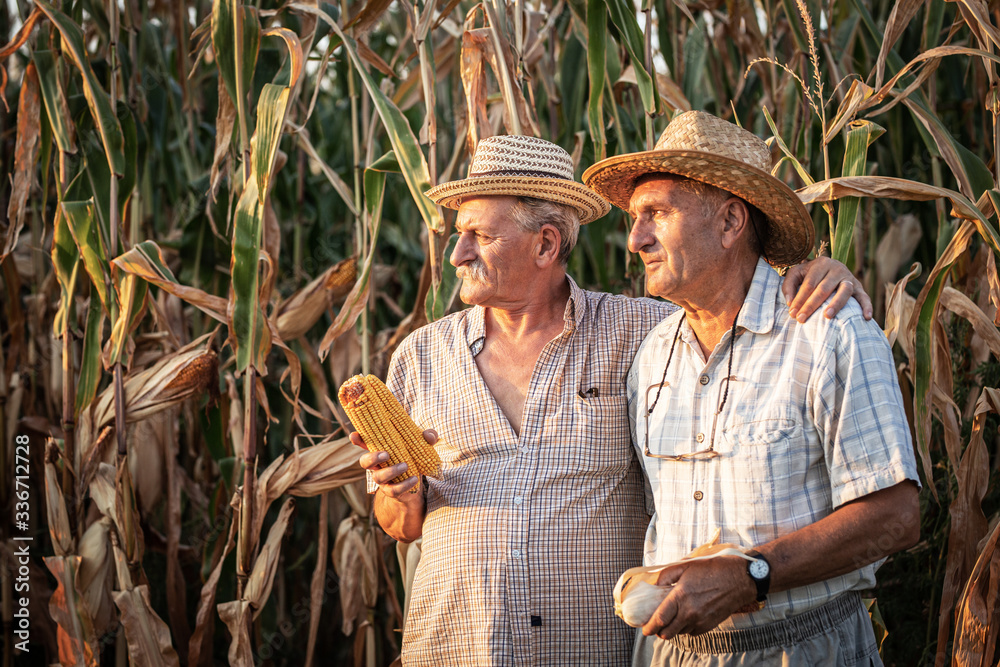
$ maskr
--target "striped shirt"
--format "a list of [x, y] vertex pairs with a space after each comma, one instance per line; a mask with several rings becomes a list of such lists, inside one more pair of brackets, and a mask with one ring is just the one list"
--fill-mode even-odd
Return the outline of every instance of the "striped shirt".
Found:
[[421, 561], [416, 572], [403, 638], [403, 662], [407, 665], [627, 665], [635, 638], [632, 630], [613, 614], [612, 588], [623, 571], [641, 562], [643, 534], [649, 519], [644, 501], [643, 476], [630, 444], [625, 379], [633, 357], [645, 334], [675, 308], [667, 304], [582, 290], [569, 278], [571, 293], [565, 309], [563, 334], [549, 342], [536, 360], [526, 399], [520, 436], [516, 435], [480, 375], [474, 359], [485, 342], [484, 307], [473, 307], [426, 326], [406, 338], [392, 358], [387, 384], [421, 428], [435, 428], [441, 437], [437, 447], [443, 463], [441, 480], [428, 479]]
[[[674, 562], [721, 531], [721, 541], [748, 547], [756, 547], [821, 520], [844, 503], [907, 480], [919, 480], [890, 346], [876, 324], [864, 320], [857, 302], [852, 301], [831, 320], [814, 316], [802, 325], [789, 318], [779, 275], [761, 259], [737, 321], [728, 397], [721, 415], [715, 416], [725, 388], [731, 332], [727, 332], [705, 362], [693, 331], [684, 320], [658, 404], [646, 423], [676, 329], [684, 313], [675, 313], [653, 330], [642, 344], [628, 377], [629, 415], [637, 451], [650, 481], [656, 511], [646, 534], [645, 564]], [[821, 582], [769, 595], [765, 608], [757, 613], [734, 615], [718, 626], [722, 630], [754, 626], [797, 615], [821, 605], [848, 591], [868, 589], [875, 584], [875, 565], [871, 565]], [[709, 448], [713, 431], [717, 459], [672, 461], [645, 456], [647, 443], [651, 454], [680, 454]]]

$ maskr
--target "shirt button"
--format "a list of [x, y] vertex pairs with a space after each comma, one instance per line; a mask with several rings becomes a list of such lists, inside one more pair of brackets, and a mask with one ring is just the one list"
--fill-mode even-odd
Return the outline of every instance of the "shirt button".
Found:
[[698, 433], [696, 436], [696, 440], [699, 444], [700, 443], [704, 442], [705, 438], [705, 437], [704, 433]]
[[521, 505], [523, 501], [522, 497], [521, 496], [518, 496], [514, 497], [513, 501], [515, 505]]
[[704, 495], [702, 491], [699, 490], [694, 492], [693, 496], [696, 501], [700, 501], [703, 499]]
[[701, 385], [707, 385], [710, 381], [710, 379], [708, 375], [702, 375], [699, 381]]
[[513, 557], [518, 559], [522, 556], [520, 550], [514, 549], [512, 552]]

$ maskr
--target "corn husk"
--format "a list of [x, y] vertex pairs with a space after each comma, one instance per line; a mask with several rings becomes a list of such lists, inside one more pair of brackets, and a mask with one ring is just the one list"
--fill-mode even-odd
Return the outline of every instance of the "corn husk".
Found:
[[746, 554], [744, 549], [734, 544], [718, 542], [722, 531], [718, 529], [711, 541], [697, 548], [680, 560], [668, 564], [636, 567], [625, 571], [618, 580], [613, 591], [615, 613], [632, 627], [641, 627], [646, 623], [669, 592], [669, 586], [658, 585], [660, 573], [670, 567], [693, 561], [710, 559], [725, 556], [737, 556], [749, 561], [754, 559]]

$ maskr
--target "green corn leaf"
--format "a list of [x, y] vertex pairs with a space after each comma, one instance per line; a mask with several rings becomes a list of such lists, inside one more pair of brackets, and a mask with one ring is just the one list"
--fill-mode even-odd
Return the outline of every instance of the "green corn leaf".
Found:
[[259, 298], [260, 279], [259, 264], [262, 236], [263, 205], [259, 199], [256, 179], [250, 178], [246, 184], [235, 211], [232, 247], [229, 317], [230, 334], [236, 358], [237, 372], [243, 372], [250, 364], [262, 375], [266, 374], [265, 360], [271, 345], [270, 332], [266, 325]]
[[110, 342], [110, 352], [106, 363], [109, 368], [119, 362], [126, 366], [130, 366], [130, 361], [124, 354], [129, 336], [139, 325], [145, 313], [145, 302], [148, 286], [146, 282], [134, 275], [128, 274], [120, 275], [118, 271], [114, 270], [114, 276], [119, 315], [113, 324]]
[[[450, 298], [454, 291], [455, 287], [459, 281], [457, 275], [457, 268], [446, 260], [442, 265], [442, 275], [440, 283], [429, 290], [425, 305], [425, 313], [429, 323], [443, 317]], [[447, 243], [444, 253], [445, 258], [449, 257], [454, 250], [458, 240], [458, 234], [452, 234]]]
[[651, 76], [645, 66], [645, 40], [641, 29], [638, 24], [636, 11], [630, 0], [606, 0], [610, 17], [619, 30], [624, 45], [629, 54], [635, 73], [637, 83], [646, 113], [651, 116], [659, 115], [662, 111], [662, 106]]
[[[868, 148], [871, 143], [885, 132], [883, 128], [869, 121], [863, 120], [855, 120], [849, 126], [842, 176], [865, 176]], [[847, 197], [840, 200], [836, 227], [833, 240], [832, 257], [847, 266], [853, 245], [853, 236], [861, 200], [856, 197]]]
[[399, 173], [401, 170], [394, 152], [390, 151], [366, 168], [364, 176], [364, 204], [369, 226], [369, 250], [354, 286], [348, 295], [335, 321], [328, 329], [318, 347], [318, 352], [321, 359], [325, 358], [335, 340], [354, 325], [363, 310], [368, 299], [372, 266], [380, 230], [386, 178], [386, 173]]
[[32, 58], [35, 63], [39, 76], [41, 91], [46, 111], [57, 146], [61, 152], [72, 154], [76, 152], [75, 127], [72, 121], [61, 82], [62, 59], [56, 60], [51, 51], [33, 51]]
[[603, 96], [606, 72], [606, 62], [607, 16], [603, 0], [588, 0], [587, 9], [588, 43], [587, 56], [590, 87], [590, 94], [588, 108], [588, 118], [591, 138], [594, 145], [594, 161], [603, 160], [606, 156], [606, 140], [603, 107]]
[[291, 88], [266, 83], [262, 90], [257, 107], [257, 127], [251, 142], [253, 175], [256, 180], [259, 202], [262, 206], [266, 197], [276, 154], [279, 146]]
[[77, 279], [80, 254], [61, 209], [57, 207], [55, 215], [53, 241], [51, 254], [56, 277], [60, 287], [60, 303], [54, 318], [53, 326], [54, 336], [62, 336], [68, 325], [75, 331], [73, 311], [73, 296]]
[[[253, 79], [259, 51], [260, 31], [260, 23], [255, 10], [250, 7], [244, 7], [241, 0], [215, 0], [213, 4], [212, 25], [212, 43], [221, 76], [240, 118], [247, 118], [247, 89]], [[242, 33], [241, 39], [237, 40], [237, 30]]]
[[117, 307], [113, 300], [109, 272], [109, 265], [104, 245], [101, 239], [95, 204], [92, 198], [85, 201], [62, 202], [61, 209], [84, 264], [85, 269], [91, 280], [104, 308], [113, 321], [117, 314]]
[[84, 336], [80, 375], [78, 379], [74, 414], [77, 415], [94, 400], [102, 376], [101, 357], [101, 347], [105, 316], [104, 309], [99, 299], [91, 298], [89, 306], [86, 330]]
[[98, 129], [110, 169], [117, 176], [121, 176], [125, 169], [124, 140], [121, 128], [108, 95], [101, 87], [91, 67], [88, 54], [85, 47], [83, 34], [79, 26], [68, 17], [44, 0], [36, 0], [36, 6], [43, 11], [62, 36], [63, 52], [74, 64], [81, 73], [84, 93], [94, 122]]
[[303, 3], [292, 3], [289, 7], [297, 11], [315, 16], [326, 22], [342, 40], [344, 48], [348, 53], [373, 101], [385, 128], [394, 152], [400, 164], [405, 181], [426, 225], [431, 232], [441, 232], [444, 226], [443, 219], [432, 201], [423, 194], [430, 186], [430, 178], [427, 163], [410, 125], [398, 108], [381, 90], [368, 73], [363, 62], [358, 55], [355, 41], [347, 37], [333, 19], [323, 11]]

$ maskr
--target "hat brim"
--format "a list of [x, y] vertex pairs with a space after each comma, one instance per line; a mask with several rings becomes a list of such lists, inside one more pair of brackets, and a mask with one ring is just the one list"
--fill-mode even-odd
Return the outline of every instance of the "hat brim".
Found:
[[777, 267], [794, 265], [805, 259], [813, 248], [815, 236], [813, 221], [797, 195], [784, 183], [770, 174], [740, 161], [709, 153], [687, 150], [655, 150], [618, 156], [599, 161], [584, 172], [583, 179], [585, 184], [617, 207], [627, 211], [637, 178], [654, 173], [669, 173], [705, 183], [730, 192], [752, 204], [763, 212], [770, 221], [769, 239], [764, 249], [768, 262]]
[[493, 176], [491, 177], [473, 177], [441, 184], [428, 190], [425, 194], [436, 203], [447, 208], [458, 209], [463, 200], [479, 196], [521, 196], [547, 200], [570, 206], [580, 213], [580, 224], [586, 224], [606, 215], [612, 208], [605, 199], [586, 187], [574, 181], [552, 178], [525, 176]]

